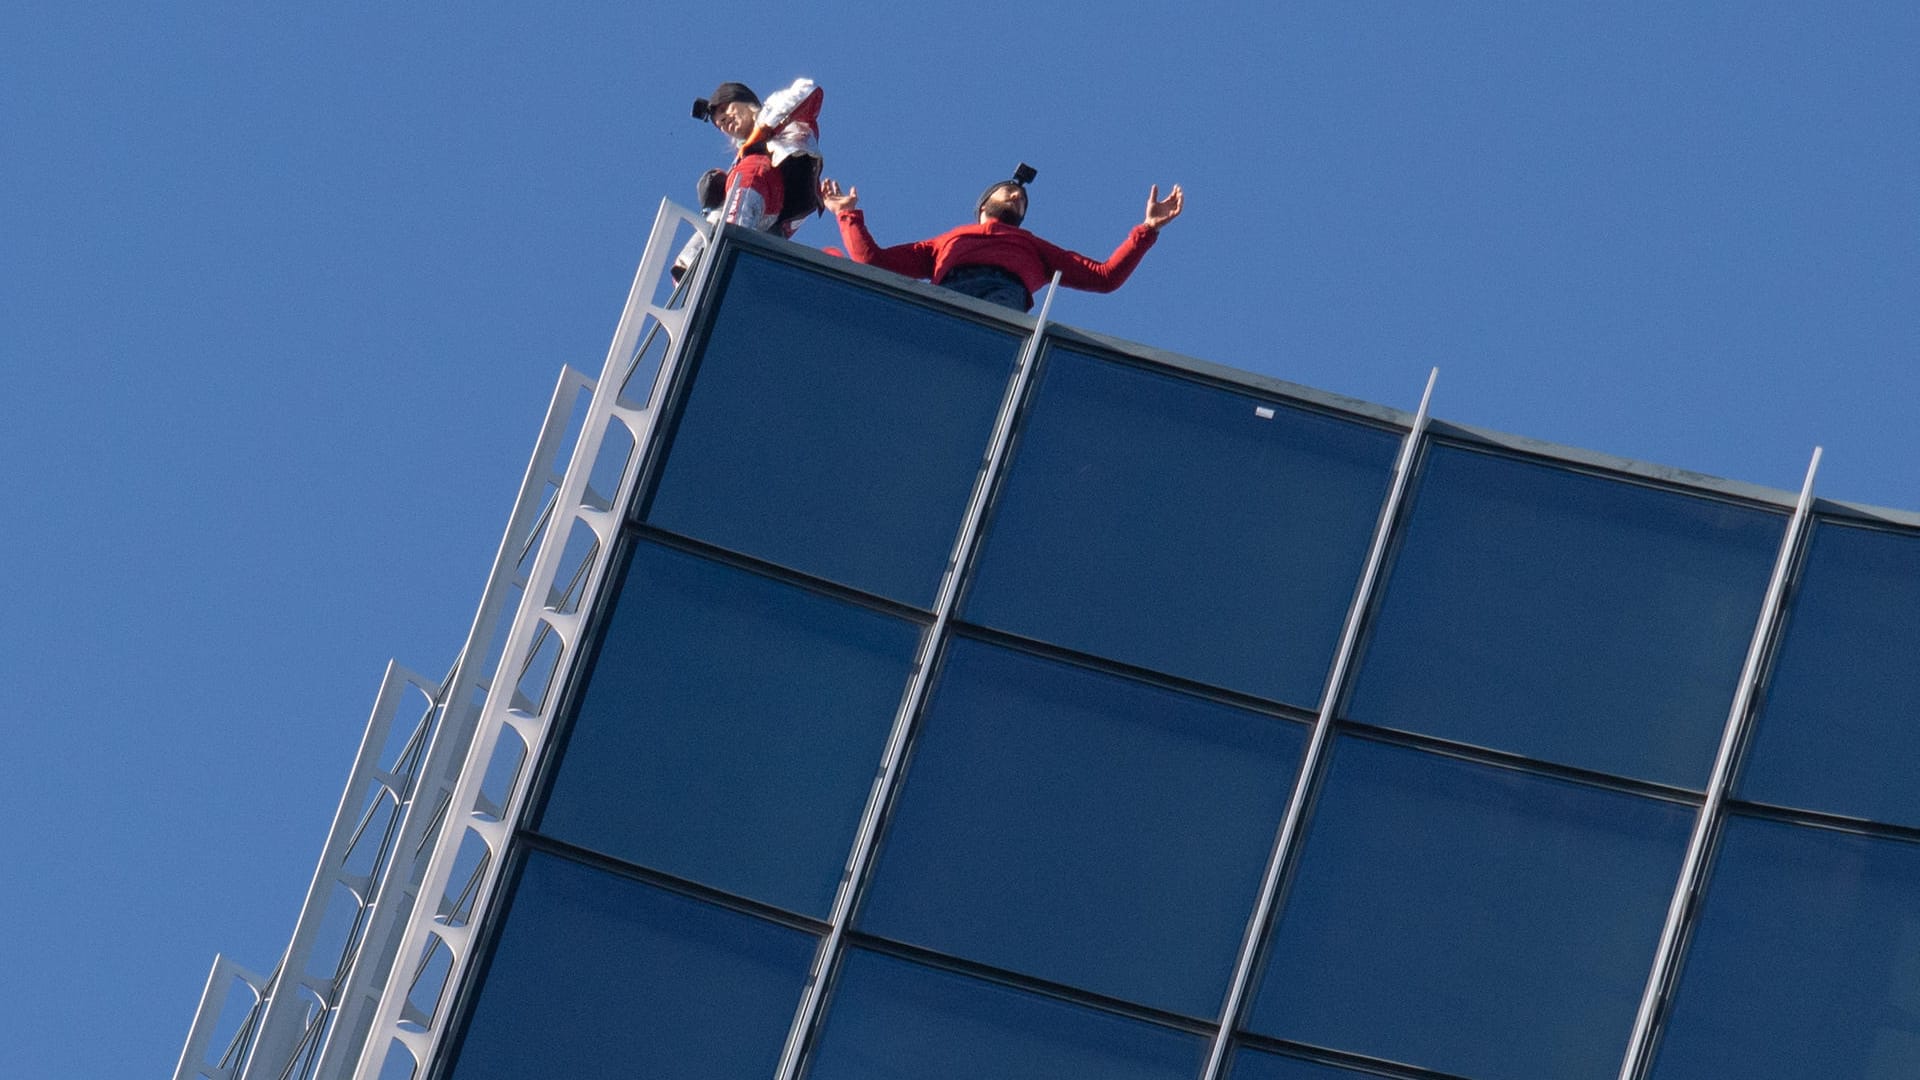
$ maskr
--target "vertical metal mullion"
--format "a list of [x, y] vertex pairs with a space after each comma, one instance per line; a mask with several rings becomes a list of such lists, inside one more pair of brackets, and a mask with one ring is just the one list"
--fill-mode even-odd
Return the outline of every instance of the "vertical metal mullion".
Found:
[[997, 414], [992, 434], [934, 602], [934, 621], [923, 636], [916, 653], [913, 673], [890, 731], [879, 771], [860, 821], [853, 848], [829, 916], [829, 930], [817, 952], [812, 971], [788, 1035], [776, 1074], [777, 1080], [795, 1080], [809, 1034], [815, 1026], [824, 1003], [826, 984], [841, 951], [857, 892], [866, 875], [877, 843], [881, 815], [891, 798], [910, 729], [929, 691], [933, 660], [946, 633], [961, 580], [978, 537], [988, 503], [1011, 444], [1014, 419], [1024, 401], [1048, 323], [1051, 306], [1061, 278], [1056, 271], [1047, 291], [1033, 330], [1023, 348]]
[[1645, 1071], [1655, 1035], [1655, 1023], [1679, 960], [1679, 951], [1704, 873], [1711, 842], [1724, 815], [1724, 805], [1732, 780], [1733, 760], [1744, 737], [1766, 655], [1778, 624], [1790, 573], [1809, 528], [1814, 485], [1823, 450], [1815, 446], [1792, 517], [1786, 529], [1745, 660], [1707, 788], [1705, 800], [1694, 827], [1618, 1077], [1622, 1080], [1636, 1080]]
[[1360, 627], [1373, 596], [1392, 532], [1407, 490], [1416, 453], [1428, 423], [1430, 403], [1439, 370], [1431, 369], [1416, 415], [1401, 448], [1393, 479], [1379, 517], [1365, 566], [1348, 611], [1341, 638], [1283, 820], [1277, 832], [1256, 905], [1248, 922], [1228, 993], [1210, 1048], [1202, 1080], [1218, 1080], [1223, 1075], [1227, 1052], [1252, 979], [1252, 971], [1277, 901], [1280, 883], [1303, 825], [1307, 802], [1330, 740], [1335, 710], [1357, 646]]

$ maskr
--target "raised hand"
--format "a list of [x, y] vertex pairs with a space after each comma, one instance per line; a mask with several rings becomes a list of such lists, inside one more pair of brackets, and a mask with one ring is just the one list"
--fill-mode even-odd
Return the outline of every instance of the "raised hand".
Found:
[[1143, 224], [1152, 229], [1158, 229], [1179, 216], [1183, 208], [1183, 193], [1180, 184], [1174, 184], [1165, 200], [1160, 199], [1158, 184], [1151, 187]]
[[843, 192], [835, 180], [826, 179], [821, 183], [820, 192], [822, 202], [828, 211], [838, 214], [842, 211], [854, 209], [857, 205], [857, 187], [849, 187]]

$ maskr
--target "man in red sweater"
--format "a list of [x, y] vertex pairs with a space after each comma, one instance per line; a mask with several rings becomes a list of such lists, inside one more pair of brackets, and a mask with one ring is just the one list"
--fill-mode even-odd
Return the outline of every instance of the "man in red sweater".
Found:
[[[976, 224], [964, 225], [932, 239], [882, 248], [876, 244], [857, 205], [857, 188], [842, 190], [833, 179], [822, 184], [822, 202], [836, 216], [847, 252], [855, 261], [873, 265], [1023, 311], [1032, 309], [1032, 294], [1059, 270], [1063, 286], [1107, 293], [1122, 285], [1157, 237], [1159, 229], [1182, 213], [1183, 193], [1177, 183], [1163, 201], [1157, 185], [1152, 186], [1144, 218], [1104, 263], [1059, 247], [1019, 227], [1028, 206], [1024, 180], [1014, 179], [994, 184], [979, 199]], [[1031, 179], [1031, 172], [1023, 167], [1024, 179]]]

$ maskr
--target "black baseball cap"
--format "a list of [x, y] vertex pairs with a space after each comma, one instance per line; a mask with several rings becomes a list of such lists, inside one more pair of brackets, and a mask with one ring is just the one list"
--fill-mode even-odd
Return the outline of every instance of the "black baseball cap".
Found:
[[762, 103], [758, 96], [745, 84], [737, 82], [722, 82], [709, 98], [695, 98], [692, 109], [693, 118], [704, 122], [709, 120], [713, 111], [735, 102], [742, 101], [758, 106]]

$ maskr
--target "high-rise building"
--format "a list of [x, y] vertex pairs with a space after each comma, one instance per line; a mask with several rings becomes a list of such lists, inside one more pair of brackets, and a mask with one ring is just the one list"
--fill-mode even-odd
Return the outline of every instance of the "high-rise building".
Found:
[[564, 376], [462, 658], [444, 681], [391, 670], [287, 956], [265, 977], [218, 960], [178, 1077], [610, 1078], [1248, 1080], [1807, 1080], [1887, 1080], [1920, 1072], [1920, 516], [1838, 504], [1792, 495], [1461, 427], [1242, 373], [1012, 313], [754, 234], [727, 231], [682, 296], [660, 274], [689, 218], [667, 207], [600, 377]]

